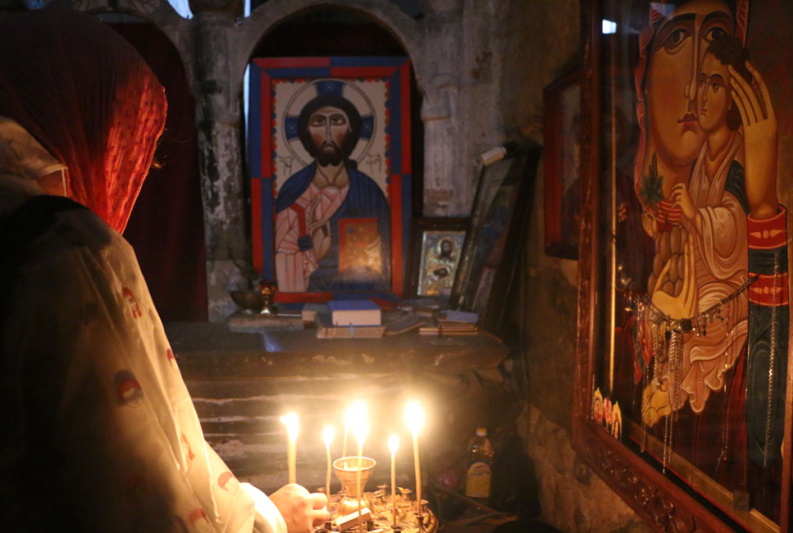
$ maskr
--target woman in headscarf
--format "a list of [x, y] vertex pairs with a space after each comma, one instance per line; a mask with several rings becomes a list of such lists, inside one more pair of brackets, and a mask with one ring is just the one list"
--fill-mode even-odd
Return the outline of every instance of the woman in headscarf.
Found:
[[307, 532], [327, 519], [325, 495], [311, 495], [299, 485], [287, 485], [268, 498], [252, 486], [240, 483], [204, 440], [200, 424], [130, 245], [120, 236], [150, 165], [165, 120], [166, 100], [162, 87], [137, 53], [113, 30], [86, 14], [46, 9], [0, 20], [0, 352], [0, 510], [4, 526], [17, 531], [248, 531]]

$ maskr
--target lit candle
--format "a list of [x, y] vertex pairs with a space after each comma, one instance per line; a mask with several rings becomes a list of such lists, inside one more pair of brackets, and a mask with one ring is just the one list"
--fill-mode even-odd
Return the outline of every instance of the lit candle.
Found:
[[286, 426], [288, 438], [288, 469], [289, 483], [296, 483], [296, 442], [299, 431], [299, 421], [297, 415], [294, 413], [290, 413], [281, 417], [280, 421]]
[[366, 413], [366, 404], [362, 401], [357, 401], [350, 406], [345, 412], [344, 417], [344, 422], [345, 428], [343, 442], [343, 450], [342, 457], [347, 457], [347, 445], [350, 428], [354, 426], [358, 420], [362, 420]]
[[422, 520], [422, 484], [420, 468], [420, 463], [418, 443], [418, 436], [424, 424], [424, 413], [417, 401], [411, 401], [407, 403], [405, 410], [405, 418], [409, 431], [412, 433], [415, 468], [417, 503], [417, 515], [420, 527]]
[[397, 520], [396, 488], [395, 477], [395, 456], [399, 446], [399, 440], [397, 436], [392, 434], [389, 438], [388, 445], [391, 455], [391, 489], [393, 509], [393, 520], [392, 524], [396, 526]]
[[[369, 429], [367, 421], [363, 419], [358, 419], [355, 423], [355, 429], [354, 429], [358, 443], [358, 465], [357, 478], [358, 508], [359, 531], [364, 532], [361, 510], [361, 500], [363, 496], [361, 477], [363, 468], [363, 444]], [[365, 410], [365, 405], [361, 404], [363, 407], [364, 412]]]
[[322, 435], [326, 450], [327, 469], [326, 480], [326, 494], [328, 498], [330, 498], [331, 468], [331, 456], [330, 447], [334, 437], [335, 431], [333, 426], [325, 426]]

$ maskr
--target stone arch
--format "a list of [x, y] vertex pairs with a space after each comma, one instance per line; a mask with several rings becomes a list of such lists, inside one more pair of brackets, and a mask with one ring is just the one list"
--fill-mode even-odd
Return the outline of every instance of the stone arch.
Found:
[[112, 3], [108, 0], [57, 0], [51, 1], [43, 0], [42, 6], [55, 3], [63, 7], [94, 14], [115, 13], [134, 16], [155, 26], [169, 39], [179, 53], [188, 80], [195, 79], [192, 62], [193, 48], [191, 26], [191, 20], [181, 16], [167, 0], [145, 0], [141, 1], [125, 0], [118, 0]]
[[240, 90], [244, 71], [257, 45], [267, 33], [290, 18], [312, 8], [337, 8], [355, 11], [373, 20], [394, 36], [405, 50], [411, 62], [419, 91], [424, 94], [423, 81], [427, 79], [423, 48], [422, 33], [417, 22], [386, 0], [341, 0], [331, 3], [321, 0], [270, 0], [256, 9], [250, 16], [243, 21], [236, 36], [237, 40], [235, 44], [236, 55], [230, 59], [229, 71], [234, 74], [232, 84], [239, 82], [240, 86], [231, 85], [231, 90]]

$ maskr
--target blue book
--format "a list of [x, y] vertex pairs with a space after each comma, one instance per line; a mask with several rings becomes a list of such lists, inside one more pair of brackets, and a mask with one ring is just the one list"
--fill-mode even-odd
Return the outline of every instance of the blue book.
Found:
[[382, 324], [382, 314], [381, 309], [376, 303], [369, 299], [364, 299], [360, 300], [331, 300], [328, 304], [331, 314], [332, 325], [337, 326], [378, 326]]

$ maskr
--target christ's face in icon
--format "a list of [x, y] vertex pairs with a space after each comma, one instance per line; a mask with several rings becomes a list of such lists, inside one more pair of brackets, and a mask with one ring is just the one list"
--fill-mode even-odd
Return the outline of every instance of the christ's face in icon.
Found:
[[447, 239], [443, 239], [440, 244], [440, 257], [450, 257], [453, 251], [453, 246], [451, 241]]
[[313, 113], [309, 119], [308, 127], [312, 142], [315, 148], [317, 161], [321, 166], [338, 165], [342, 162], [344, 156], [342, 149], [350, 132], [349, 120], [344, 111], [336, 107], [326, 106]]

